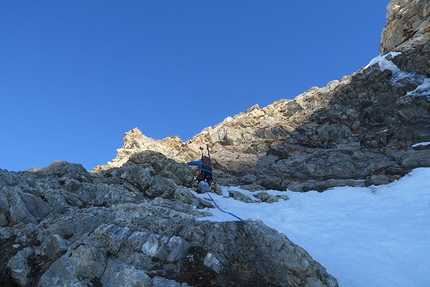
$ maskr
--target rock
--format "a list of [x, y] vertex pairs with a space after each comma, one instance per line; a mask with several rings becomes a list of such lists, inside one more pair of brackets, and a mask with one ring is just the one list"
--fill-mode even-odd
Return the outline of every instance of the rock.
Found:
[[402, 154], [398, 160], [400, 161], [400, 165], [405, 168], [409, 169], [413, 169], [419, 167], [426, 166], [430, 165], [430, 149], [426, 149], [428, 150], [416, 150], [418, 151], [409, 150], [403, 153]]
[[96, 280], [102, 276], [106, 267], [106, 250], [101, 249], [86, 245], [78, 244], [70, 246], [72, 247], [68, 252], [53, 263], [46, 272], [43, 273], [39, 281], [38, 286], [86, 286], [92, 281]]
[[168, 252], [167, 261], [171, 263], [179, 261], [179, 260], [184, 258], [188, 254], [189, 246], [188, 242], [186, 241], [182, 238], [178, 236], [174, 236], [169, 239], [169, 240], [166, 247]]
[[430, 32], [430, 27], [428, 19], [427, 19], [430, 12], [430, 2], [423, 0], [392, 0], [387, 6], [388, 11], [387, 18], [387, 24], [383, 31], [380, 47], [381, 52], [390, 51], [414, 37], [425, 36]]
[[173, 280], [171, 280], [161, 277], [155, 276], [152, 280], [152, 287], [185, 287], [189, 286], [188, 284], [184, 283], [179, 283]]
[[107, 264], [106, 269], [103, 275], [100, 280], [102, 286], [110, 287], [123, 286], [152, 286], [152, 281], [150, 277], [143, 271], [137, 269], [132, 266], [116, 260], [109, 260]]
[[6, 186], [13, 186], [16, 180], [15, 177], [16, 172], [10, 172], [6, 170], [2, 169], [0, 169], [0, 188]]
[[247, 203], [250, 203], [255, 202], [252, 198], [238, 191], [228, 189], [229, 197], [233, 197], [236, 201], [237, 200]]
[[263, 202], [270, 203], [278, 202], [279, 200], [280, 199], [287, 200], [290, 198], [286, 195], [278, 195], [274, 196], [268, 193], [264, 192], [259, 192], [253, 195], [253, 196]]
[[[304, 250], [294, 244], [285, 236], [259, 222], [247, 221], [215, 222], [203, 221], [199, 218], [211, 215], [206, 209], [212, 207], [211, 203], [197, 197], [185, 186], [177, 185], [173, 177], [181, 178], [181, 174], [187, 174], [179, 169], [170, 170], [172, 178], [165, 178], [170, 184], [164, 186], [162, 174], [165, 168], [155, 161], [166, 162], [166, 157], [151, 153], [149, 157], [91, 175], [84, 174], [78, 165], [62, 163], [34, 171], [27, 171], [9, 176], [4, 171], [1, 176], [13, 179], [12, 186], [3, 186], [1, 204], [8, 226], [0, 229], [2, 252], [0, 259], [1, 283], [37, 286], [116, 286], [120, 285], [141, 286], [204, 286], [211, 284], [218, 286], [231, 286], [231, 281], [236, 285], [246, 286], [251, 284], [281, 286], [306, 282], [311, 286], [337, 286], [336, 280]], [[160, 188], [156, 197], [146, 191], [158, 184], [173, 190], [172, 194]], [[178, 163], [178, 167], [189, 168]]]
[[44, 201], [40, 198], [28, 193], [24, 192], [18, 187], [5, 187], [0, 188], [0, 219], [3, 225], [12, 225], [20, 223], [35, 223], [48, 215], [50, 210]]
[[7, 266], [10, 270], [10, 275], [16, 283], [20, 286], [24, 286], [29, 282], [27, 277], [30, 275], [31, 269], [29, 265], [27, 264], [28, 258], [34, 251], [32, 247], [27, 247], [17, 252], [16, 255], [11, 258], [8, 263]]
[[70, 243], [57, 234], [55, 234], [49, 238], [48, 237], [42, 245], [42, 254], [50, 258], [54, 257], [57, 254], [61, 254], [65, 253], [68, 249], [70, 245]]
[[[213, 269], [220, 270], [214, 277], [221, 286], [232, 284], [239, 286], [264, 286], [270, 282], [276, 286], [316, 286], [337, 286], [336, 280], [329, 276], [321, 275], [326, 272], [322, 266], [314, 265], [315, 263], [305, 251], [288, 240], [287, 236], [282, 236], [274, 230], [269, 228], [259, 221], [247, 221], [241, 222], [234, 221], [211, 224], [204, 222], [198, 227], [205, 229], [207, 235], [200, 238], [205, 243], [203, 249], [197, 250], [193, 249], [191, 253], [193, 257], [193, 264], [199, 266], [208, 266]], [[269, 256], [275, 257], [275, 261], [280, 260], [273, 266], [270, 262]], [[229, 239], [222, 243], [217, 239], [224, 236]], [[303, 274], [308, 274], [305, 279]], [[212, 266], [215, 262], [216, 267]]]
[[185, 204], [189, 204], [198, 208], [204, 208], [206, 207], [213, 208], [213, 204], [209, 202], [202, 199], [197, 198], [193, 193], [191, 193], [189, 189], [184, 187], [177, 187], [174, 195], [175, 199], [179, 200]]
[[220, 273], [222, 270], [222, 265], [221, 265], [219, 260], [215, 257], [215, 255], [210, 252], [208, 252], [203, 260], [203, 264], [207, 267], [210, 268], [217, 273]]

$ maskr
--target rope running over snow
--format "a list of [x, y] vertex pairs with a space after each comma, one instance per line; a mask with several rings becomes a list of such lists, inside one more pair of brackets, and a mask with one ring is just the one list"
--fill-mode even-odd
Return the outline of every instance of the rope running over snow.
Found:
[[217, 203], [215, 201], [210, 194], [211, 193], [207, 190], [209, 189], [205, 189], [207, 194], [208, 194], [210, 198], [213, 202], [217, 208], [217, 210], [218, 208], [221, 212], [226, 213], [240, 220], [241, 221], [242, 221], [244, 220], [234, 214], [230, 212], [225, 211], [219, 207]]

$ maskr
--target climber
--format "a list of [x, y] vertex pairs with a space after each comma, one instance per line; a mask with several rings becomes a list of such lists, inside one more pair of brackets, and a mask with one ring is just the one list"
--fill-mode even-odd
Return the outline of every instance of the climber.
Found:
[[191, 187], [193, 191], [201, 182], [203, 182], [207, 183], [207, 185], [211, 187], [211, 192], [215, 192], [214, 191], [215, 186], [213, 180], [212, 165], [210, 157], [209, 149], [207, 146], [207, 150], [208, 154], [207, 156], [203, 154], [203, 148], [199, 147], [202, 151], [202, 155], [200, 160], [187, 162], [189, 163], [186, 163], [191, 166], [197, 166], [198, 168], [196, 177]]

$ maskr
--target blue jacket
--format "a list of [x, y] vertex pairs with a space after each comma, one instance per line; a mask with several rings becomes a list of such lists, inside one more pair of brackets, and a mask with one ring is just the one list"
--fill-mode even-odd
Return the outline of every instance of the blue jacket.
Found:
[[202, 161], [200, 160], [196, 160], [198, 161], [191, 161], [186, 164], [193, 166], [199, 166], [199, 168], [202, 164]]

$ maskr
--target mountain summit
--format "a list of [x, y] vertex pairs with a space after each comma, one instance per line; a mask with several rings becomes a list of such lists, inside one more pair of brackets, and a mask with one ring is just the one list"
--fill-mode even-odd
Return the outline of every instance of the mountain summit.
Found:
[[103, 166], [95, 167], [95, 171], [117, 167], [126, 162], [131, 155], [146, 150], [154, 150], [182, 163], [199, 157], [199, 147], [209, 143], [215, 165], [215, 176], [218, 182], [225, 185], [238, 185], [250, 189], [269, 189], [301, 191], [314, 190], [322, 191], [330, 187], [346, 185], [353, 186], [368, 186], [388, 183], [401, 177], [416, 167], [430, 167], [430, 61], [428, 57], [430, 50], [430, 27], [429, 20], [430, 4], [426, 1], [406, 1], [394, 0], [388, 5], [387, 23], [383, 31], [380, 46], [381, 56], [369, 61], [369, 65], [352, 74], [330, 82], [323, 88], [314, 87], [291, 100], [279, 100], [263, 108], [256, 105], [237, 115], [228, 118], [213, 127], [208, 127], [188, 141], [183, 143], [178, 137], [169, 137], [162, 140], [154, 140], [143, 135], [137, 128], [125, 133], [124, 144], [118, 151], [115, 159]]

